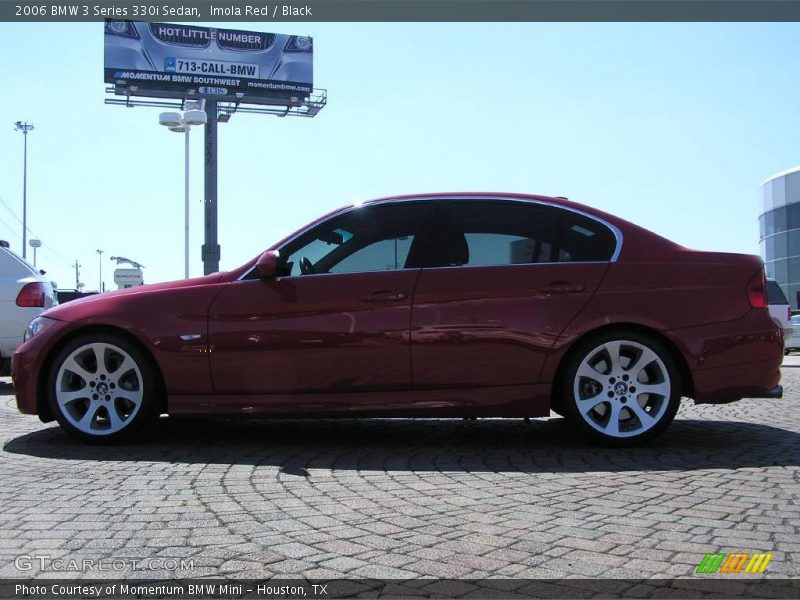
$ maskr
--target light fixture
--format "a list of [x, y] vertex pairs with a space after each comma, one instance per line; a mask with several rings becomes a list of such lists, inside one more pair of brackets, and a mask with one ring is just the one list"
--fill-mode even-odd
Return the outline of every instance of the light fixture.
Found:
[[170, 131], [185, 134], [185, 203], [184, 210], [185, 214], [184, 225], [184, 248], [185, 278], [189, 279], [189, 206], [190, 186], [189, 145], [191, 126], [204, 125], [207, 121], [207, 115], [205, 109], [205, 100], [185, 100], [183, 106], [184, 112], [165, 112], [160, 114], [159, 123], [163, 126], [168, 127]]

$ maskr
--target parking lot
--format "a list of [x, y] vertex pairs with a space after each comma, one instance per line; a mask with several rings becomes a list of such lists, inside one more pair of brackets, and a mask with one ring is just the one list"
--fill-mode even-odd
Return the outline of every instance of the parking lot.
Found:
[[[800, 577], [800, 358], [789, 357], [783, 371], [786, 391], [783, 400], [746, 400], [732, 405], [696, 407], [687, 401], [668, 432], [642, 449], [606, 449], [583, 442], [558, 417], [526, 424], [519, 420], [163, 421], [147, 441], [116, 447], [87, 446], [69, 439], [57, 427], [17, 413], [9, 378], [0, 382], [0, 523], [0, 577], [204, 577], [413, 578], [683, 578], [700, 581], [694, 571], [707, 552], [772, 552], [766, 578]], [[114, 570], [53, 570], [52, 559], [116, 561]]]

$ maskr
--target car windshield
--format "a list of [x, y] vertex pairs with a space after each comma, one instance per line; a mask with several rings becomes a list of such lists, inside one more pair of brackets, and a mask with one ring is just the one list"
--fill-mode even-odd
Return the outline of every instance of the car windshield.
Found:
[[791, 319], [792, 324], [795, 324], [800, 325], [800, 315], [793, 315]]

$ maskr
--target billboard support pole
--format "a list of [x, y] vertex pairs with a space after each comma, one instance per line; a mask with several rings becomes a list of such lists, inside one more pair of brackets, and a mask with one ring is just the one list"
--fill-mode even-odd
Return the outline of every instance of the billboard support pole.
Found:
[[217, 143], [218, 108], [218, 101], [207, 99], [206, 104], [207, 121], [205, 125], [205, 201], [204, 205], [205, 227], [205, 236], [202, 254], [205, 276], [219, 271], [220, 247], [217, 242], [218, 238], [217, 223]]

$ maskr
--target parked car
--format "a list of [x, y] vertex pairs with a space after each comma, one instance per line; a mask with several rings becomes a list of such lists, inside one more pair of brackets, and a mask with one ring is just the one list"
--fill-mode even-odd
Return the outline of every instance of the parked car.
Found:
[[791, 351], [800, 351], [800, 315], [793, 315], [791, 318], [791, 324], [792, 332], [790, 336], [785, 339], [785, 350], [787, 354]]
[[61, 304], [82, 298], [94, 295], [98, 293], [93, 291], [89, 292], [85, 292], [77, 289], [57, 289], [56, 293], [59, 303]]
[[25, 330], [31, 320], [56, 303], [55, 297], [51, 283], [30, 265], [11, 250], [8, 242], [0, 239], [0, 373], [8, 375], [11, 358], [17, 347], [22, 343]]
[[791, 307], [783, 291], [777, 282], [771, 279], [767, 279], [767, 295], [769, 312], [771, 316], [782, 330], [784, 338], [784, 353], [789, 354], [789, 347], [785, 344], [791, 337], [793, 333]]
[[133, 434], [160, 414], [300, 417], [546, 417], [555, 409], [588, 435], [617, 446], [645, 441], [665, 430], [684, 396], [701, 403], [727, 403], [746, 397], [779, 398], [783, 337], [768, 312], [763, 263], [754, 255], [691, 251], [613, 215], [563, 199], [524, 195], [448, 194], [382, 199], [336, 210], [294, 233], [237, 269], [204, 277], [138, 287], [77, 300], [51, 310], [32, 322], [13, 362], [19, 411], [56, 421], [70, 434], [91, 441], [114, 441]]

